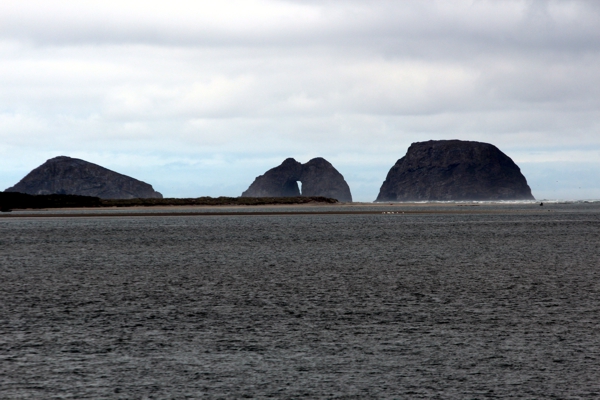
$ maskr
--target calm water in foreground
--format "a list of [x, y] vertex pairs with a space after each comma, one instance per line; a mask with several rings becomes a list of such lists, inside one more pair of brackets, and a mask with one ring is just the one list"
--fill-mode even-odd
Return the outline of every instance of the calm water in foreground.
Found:
[[26, 218], [0, 219], [0, 398], [238, 398], [242, 397], [393, 398], [600, 398], [600, 203], [590, 204], [509, 207], [497, 206], [502, 213], [397, 215], [319, 215], [249, 216]]

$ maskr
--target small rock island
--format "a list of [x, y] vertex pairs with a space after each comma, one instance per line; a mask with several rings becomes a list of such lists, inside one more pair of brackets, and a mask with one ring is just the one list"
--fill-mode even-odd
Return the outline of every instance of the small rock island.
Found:
[[115, 172], [98, 165], [79, 159], [63, 156], [59, 156], [48, 160], [43, 164], [33, 170], [14, 186], [5, 190], [5, 192], [16, 192], [34, 195], [44, 195], [61, 194], [98, 197], [104, 199], [163, 198], [162, 194], [154, 190], [150, 184], [138, 180]]
[[458, 201], [481, 200], [535, 200], [525, 178], [513, 160], [492, 144], [471, 141], [451, 140], [430, 141], [413, 143], [409, 148], [406, 155], [397, 161], [391, 169], [382, 185], [376, 202], [395, 201], [401, 202], [410, 201]]
[[[267, 171], [264, 175], [258, 176], [246, 191], [242, 192], [242, 197], [282, 197], [305, 196], [319, 196], [336, 199], [343, 202], [351, 202], [352, 198], [349, 186], [342, 175], [326, 160], [322, 158], [315, 158], [304, 164], [299, 162], [292, 158], [288, 158], [280, 165]], [[301, 192], [297, 182], [303, 183]]]

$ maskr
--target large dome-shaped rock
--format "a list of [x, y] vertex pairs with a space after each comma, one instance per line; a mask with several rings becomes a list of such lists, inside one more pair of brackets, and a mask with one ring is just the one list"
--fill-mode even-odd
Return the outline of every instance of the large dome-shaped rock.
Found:
[[[352, 198], [349, 187], [344, 178], [329, 162], [322, 158], [315, 158], [303, 165], [292, 158], [288, 158], [279, 166], [269, 170], [263, 175], [257, 177], [247, 190], [242, 193], [242, 197], [278, 197], [307, 196], [321, 196], [335, 199], [345, 202], [351, 202]], [[299, 188], [297, 181], [302, 182], [302, 194]]]
[[51, 159], [33, 170], [14, 186], [5, 190], [5, 192], [17, 192], [35, 195], [60, 194], [91, 196], [106, 199], [158, 198], [162, 198], [161, 194], [155, 191], [151, 185], [92, 163], [83, 160], [62, 156]]
[[492, 144], [470, 141], [448, 140], [413, 143], [409, 148], [406, 155], [395, 163], [389, 172], [381, 188], [376, 201], [436, 201], [459, 200], [534, 200], [531, 190], [517, 165], [505, 154]]

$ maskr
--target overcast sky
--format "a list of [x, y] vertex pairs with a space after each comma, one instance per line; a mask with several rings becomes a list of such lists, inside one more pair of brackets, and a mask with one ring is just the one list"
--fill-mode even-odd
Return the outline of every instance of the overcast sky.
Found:
[[485, 141], [497, 146], [519, 164], [537, 199], [600, 199], [600, 1], [178, 1], [51, 1], [5, 0], [0, 3], [0, 190], [13, 185], [32, 169], [58, 154], [81, 158], [150, 183], [166, 197], [239, 196], [257, 176], [291, 156], [302, 163], [319, 156], [328, 159], [346, 178], [356, 201], [373, 201], [390, 167], [405, 154], [410, 143], [432, 139], [457, 139]]

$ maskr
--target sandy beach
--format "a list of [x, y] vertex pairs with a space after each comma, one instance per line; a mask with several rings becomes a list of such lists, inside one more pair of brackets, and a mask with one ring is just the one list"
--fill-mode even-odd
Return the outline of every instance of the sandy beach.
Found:
[[229, 215], [242, 216], [273, 215], [354, 215], [384, 214], [388, 215], [417, 214], [467, 214], [541, 212], [548, 212], [550, 207], [542, 208], [536, 203], [504, 203], [498, 202], [474, 203], [445, 203], [429, 202], [427, 203], [350, 203], [330, 204], [316, 203], [285, 205], [265, 205], [255, 206], [241, 205], [229, 206], [225, 205], [213, 206], [150, 206], [83, 208], [65, 208], [14, 210], [10, 212], [0, 214], [0, 218], [81, 217], [153, 217], [176, 216], [225, 216]]

